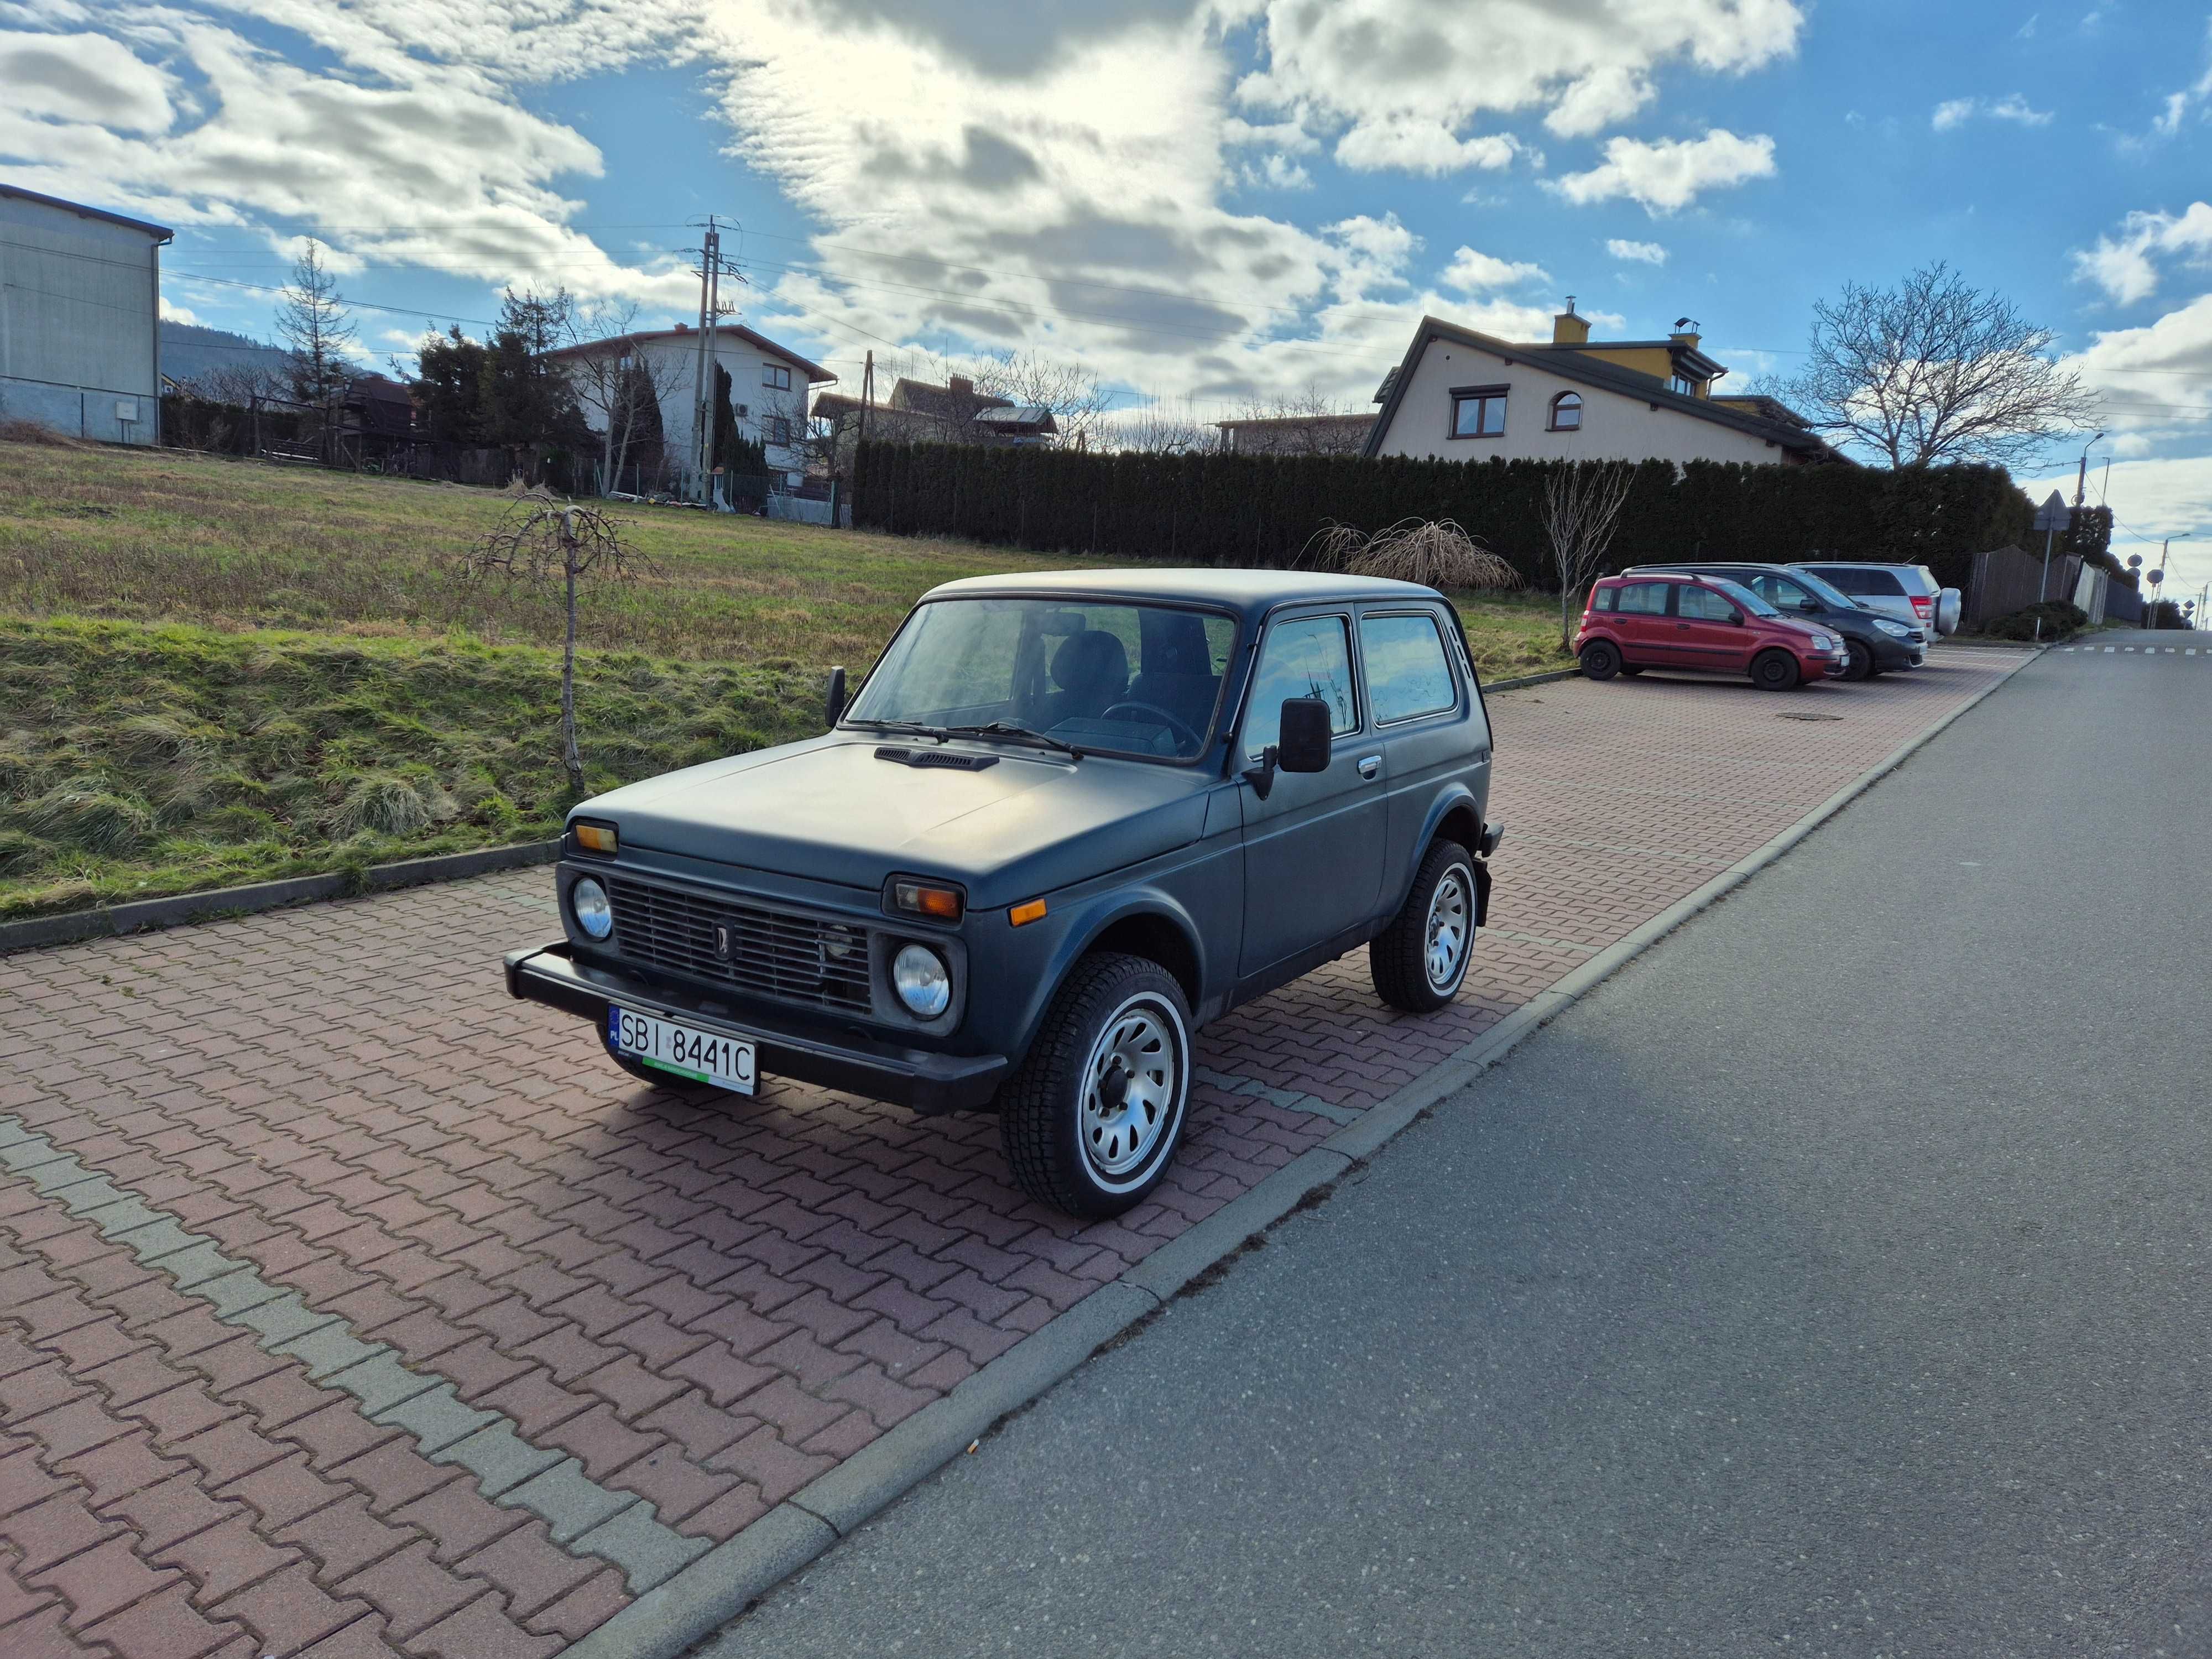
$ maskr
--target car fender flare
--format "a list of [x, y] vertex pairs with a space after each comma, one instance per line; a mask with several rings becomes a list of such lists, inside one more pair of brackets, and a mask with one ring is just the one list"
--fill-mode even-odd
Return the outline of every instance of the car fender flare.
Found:
[[1170, 930], [1188, 957], [1186, 964], [1163, 963], [1183, 985], [1194, 1029], [1204, 1019], [1209, 977], [1208, 958], [1200, 929], [1183, 905], [1158, 888], [1119, 889], [1081, 902], [1088, 906], [1064, 932], [1037, 978], [1036, 988], [1021, 1013], [1019, 1044], [1007, 1058], [1019, 1066], [1034, 1040], [1046, 1012], [1070, 972], [1117, 925], [1133, 921]]
[[[1481, 803], [1465, 783], [1455, 781], [1441, 790], [1429, 808], [1403, 885], [1392, 896], [1386, 915], [1395, 916], [1402, 907], [1418, 874], [1421, 858], [1438, 834], [1443, 822], [1455, 810], [1463, 807], [1473, 814], [1479, 827], [1488, 823]], [[1478, 883], [1486, 899], [1488, 889], [1487, 871], [1477, 849], [1469, 847], [1470, 857], [1477, 867]]]

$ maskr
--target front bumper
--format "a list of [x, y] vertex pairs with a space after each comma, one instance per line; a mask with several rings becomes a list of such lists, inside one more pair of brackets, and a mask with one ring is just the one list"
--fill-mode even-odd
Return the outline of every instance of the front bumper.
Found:
[[962, 1056], [917, 1050], [840, 1030], [770, 1030], [709, 1011], [706, 1000], [576, 961], [566, 939], [536, 949], [507, 952], [503, 960], [509, 994], [588, 1019], [604, 1034], [609, 1003], [752, 1042], [760, 1075], [789, 1078], [886, 1102], [931, 1115], [980, 1108], [990, 1103], [1008, 1067], [1003, 1055]]

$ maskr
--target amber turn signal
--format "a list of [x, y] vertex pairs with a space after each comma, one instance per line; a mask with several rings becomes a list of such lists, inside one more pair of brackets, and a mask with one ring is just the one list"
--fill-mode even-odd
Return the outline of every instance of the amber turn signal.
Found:
[[1047, 901], [1040, 897], [1011, 908], [1008, 914], [1010, 923], [1016, 927], [1046, 917], [1047, 912]]
[[571, 827], [578, 846], [586, 850], [607, 855], [615, 855], [618, 849], [618, 834], [614, 826], [579, 823]]
[[945, 921], [959, 921], [963, 912], [963, 895], [956, 889], [904, 882], [894, 884], [893, 902], [898, 910]]

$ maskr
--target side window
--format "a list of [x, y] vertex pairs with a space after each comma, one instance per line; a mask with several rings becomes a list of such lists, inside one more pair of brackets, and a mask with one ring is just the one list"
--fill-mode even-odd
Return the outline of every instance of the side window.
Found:
[[1577, 431], [1582, 426], [1583, 401], [1579, 394], [1570, 392], [1559, 394], [1552, 400], [1550, 429], [1555, 431]]
[[1668, 595], [1672, 584], [1656, 582], [1639, 582], [1624, 585], [1619, 591], [1617, 610], [1623, 614], [1662, 615], [1666, 613]]
[[1753, 576], [1747, 584], [1757, 595], [1780, 610], [1822, 609], [1814, 600], [1809, 591], [1786, 578], [1766, 573], [1761, 573]]
[[1455, 708], [1459, 691], [1451, 674], [1444, 645], [1435, 619], [1429, 615], [1363, 616], [1360, 630], [1370, 709], [1377, 725]]
[[1677, 615], [1682, 618], [1717, 622], [1728, 622], [1738, 614], [1735, 606], [1721, 593], [1704, 587], [1685, 586], [1679, 592]]
[[1243, 743], [1253, 759], [1279, 738], [1281, 702], [1292, 697], [1320, 696], [1331, 706], [1333, 732], [1340, 736], [1358, 727], [1346, 620], [1335, 615], [1279, 622], [1269, 632], [1247, 704]]
[[1611, 587], [1600, 587], [1595, 592], [1594, 598], [1594, 608], [1600, 612], [1613, 611], [1617, 590]]
[[1456, 391], [1453, 393], [1451, 436], [1456, 438], [1501, 436], [1505, 429], [1507, 388], [1502, 386]]
[[1860, 573], [1864, 586], [1862, 591], [1870, 597], [1904, 597], [1905, 590], [1894, 572], [1879, 569], [1869, 569]]
[[1829, 567], [1820, 571], [1829, 582], [1844, 594], [1854, 597], [1866, 595], [1873, 592], [1865, 582], [1866, 573], [1854, 568], [1840, 567]]

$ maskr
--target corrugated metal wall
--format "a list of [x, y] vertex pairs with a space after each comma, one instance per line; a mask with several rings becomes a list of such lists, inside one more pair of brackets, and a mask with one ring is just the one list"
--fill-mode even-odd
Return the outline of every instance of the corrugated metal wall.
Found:
[[42, 203], [0, 194], [0, 414], [35, 419], [73, 435], [109, 441], [155, 442], [158, 436], [158, 265], [154, 239], [143, 231]]

